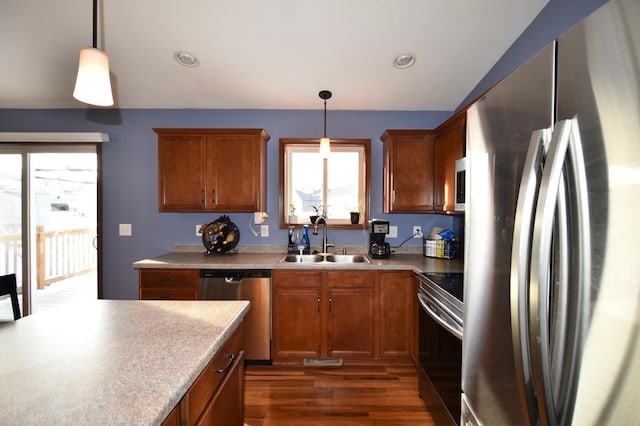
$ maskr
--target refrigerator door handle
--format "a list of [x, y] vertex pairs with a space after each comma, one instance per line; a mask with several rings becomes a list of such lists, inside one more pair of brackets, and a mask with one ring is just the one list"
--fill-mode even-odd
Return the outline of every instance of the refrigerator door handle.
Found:
[[[590, 281], [590, 243], [586, 172], [577, 118], [558, 122], [554, 131], [542, 177], [534, 224], [530, 278], [529, 315], [532, 380], [536, 392], [540, 423], [552, 425], [570, 423], [577, 387], [577, 378], [581, 348], [583, 344], [584, 332], [579, 327], [587, 327], [584, 323], [589, 301], [588, 288]], [[553, 336], [549, 333], [552, 312], [556, 319], [566, 323], [557, 328], [553, 325]], [[552, 276], [557, 277], [557, 298], [552, 297]], [[552, 265], [552, 254], [556, 262]], [[554, 254], [552, 247], [558, 249]], [[550, 306], [555, 300], [556, 306]]]
[[528, 414], [530, 424], [536, 424], [536, 404], [533, 386], [531, 380], [531, 371], [529, 355], [529, 318], [528, 293], [531, 247], [534, 218], [534, 210], [539, 190], [543, 164], [551, 137], [551, 129], [540, 129], [532, 133], [525, 161], [518, 195], [514, 225], [514, 233], [511, 257], [510, 301], [511, 311], [512, 338], [518, 389], [523, 412]]

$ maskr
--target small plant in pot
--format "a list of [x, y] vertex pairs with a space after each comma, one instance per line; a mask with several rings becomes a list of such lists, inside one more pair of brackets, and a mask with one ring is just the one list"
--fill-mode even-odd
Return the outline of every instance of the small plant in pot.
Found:
[[294, 203], [290, 203], [289, 206], [289, 210], [288, 223], [297, 223], [298, 221], [298, 219], [295, 213], [296, 212], [296, 208]]
[[350, 212], [350, 218], [351, 224], [358, 224], [359, 222], [360, 216], [360, 212], [356, 210], [354, 210]]

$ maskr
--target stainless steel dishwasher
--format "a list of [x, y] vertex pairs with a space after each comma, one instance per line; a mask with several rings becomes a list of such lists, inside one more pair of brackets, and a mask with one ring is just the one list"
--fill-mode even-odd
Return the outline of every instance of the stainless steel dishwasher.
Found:
[[244, 318], [245, 336], [245, 355], [247, 360], [254, 361], [270, 361], [271, 331], [271, 270], [218, 270], [202, 269], [200, 273], [200, 300], [249, 300], [251, 304], [250, 309]]

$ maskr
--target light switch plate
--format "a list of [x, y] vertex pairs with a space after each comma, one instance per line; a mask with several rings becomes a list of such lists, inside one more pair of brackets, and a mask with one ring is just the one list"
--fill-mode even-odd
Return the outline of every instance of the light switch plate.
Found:
[[132, 236], [132, 225], [130, 224], [119, 224], [119, 236]]
[[389, 226], [389, 232], [387, 235], [388, 238], [397, 238], [398, 236], [398, 227], [396, 226]]

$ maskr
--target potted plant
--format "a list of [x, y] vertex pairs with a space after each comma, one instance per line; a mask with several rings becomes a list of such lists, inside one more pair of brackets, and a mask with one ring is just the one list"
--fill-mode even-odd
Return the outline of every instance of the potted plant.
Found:
[[351, 209], [350, 214], [350, 218], [351, 224], [358, 224], [360, 219], [360, 215], [361, 207], [363, 203], [363, 200], [361, 199], [358, 204], [358, 205]]
[[359, 211], [356, 210], [358, 209], [355, 209], [350, 212], [350, 218], [351, 224], [357, 224], [359, 223], [360, 215]]
[[298, 219], [296, 215], [295, 216], [296, 208], [294, 203], [290, 203], [289, 206], [289, 210], [288, 223], [297, 223], [298, 221]]

